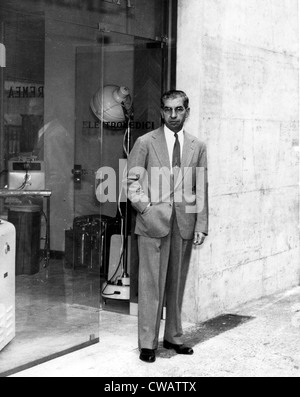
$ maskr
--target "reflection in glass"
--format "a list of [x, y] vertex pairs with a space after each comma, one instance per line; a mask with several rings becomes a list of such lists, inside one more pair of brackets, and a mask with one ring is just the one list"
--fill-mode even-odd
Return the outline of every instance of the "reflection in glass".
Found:
[[[101, 176], [99, 169], [104, 166], [113, 168], [117, 176], [117, 198], [120, 192], [120, 160], [125, 160], [124, 139], [127, 127], [117, 128], [103, 124], [91, 109], [91, 99], [97, 92], [101, 98], [104, 86], [128, 87], [134, 104], [130, 145], [140, 136], [160, 126], [160, 96], [163, 89], [165, 42], [159, 38], [167, 35], [164, 29], [165, 13], [169, 4], [169, 0], [90, 1], [0, 0], [0, 43], [4, 42], [7, 50], [6, 68], [1, 68], [0, 79], [0, 219], [12, 221], [16, 228], [16, 336], [11, 343], [0, 351], [0, 374], [7, 373], [21, 366], [61, 354], [99, 341], [99, 314], [102, 307], [101, 289], [103, 284], [114, 277], [118, 280], [125, 207], [115, 202], [100, 203], [97, 190]], [[109, 322], [109, 311], [129, 315], [131, 303], [137, 305], [137, 283], [138, 271], [136, 239], [131, 230], [134, 226], [134, 213], [130, 214], [127, 226], [128, 272], [130, 276], [130, 301], [107, 300], [102, 312], [105, 320]], [[49, 214], [43, 192], [51, 193]], [[44, 259], [48, 248], [52, 249], [50, 261]]]
[[[5, 142], [0, 195], [1, 199], [0, 218], [7, 220], [16, 227], [16, 248], [17, 252], [15, 264], [16, 282], [16, 337], [0, 353], [0, 373], [6, 373], [19, 367], [45, 359], [69, 350], [95, 343], [99, 340], [99, 326], [100, 246], [94, 242], [93, 267], [85, 259], [79, 266], [75, 266], [73, 245], [68, 245], [70, 233], [74, 234], [74, 185], [72, 177], [72, 169], [74, 165], [75, 85], [76, 62], [72, 54], [74, 47], [80, 40], [71, 25], [66, 24], [63, 33], [59, 31], [60, 22], [39, 16], [30, 16], [6, 11], [1, 13], [4, 23], [4, 36], [8, 54], [3, 84], [4, 128], [2, 132]], [[45, 200], [35, 194], [36, 190], [51, 191], [50, 206], [51, 210], [48, 217]], [[44, 259], [44, 249], [49, 242], [52, 254], [49, 264]], [[94, 42], [94, 28], [89, 35]], [[95, 224], [94, 229], [100, 230], [99, 226]], [[48, 223], [51, 231], [48, 236]]]

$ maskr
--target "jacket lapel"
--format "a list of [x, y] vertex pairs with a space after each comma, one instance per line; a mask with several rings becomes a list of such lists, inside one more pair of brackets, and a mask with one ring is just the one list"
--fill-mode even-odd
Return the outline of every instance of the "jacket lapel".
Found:
[[185, 132], [184, 133], [184, 142], [182, 158], [181, 171], [181, 178], [178, 178], [176, 182], [174, 190], [179, 189], [177, 188], [182, 187], [182, 184], [184, 180], [187, 169], [190, 165], [194, 152], [195, 148], [194, 141], [195, 143], [195, 138], [191, 135]]
[[167, 143], [165, 136], [164, 129], [163, 127], [160, 127], [153, 136], [153, 140], [152, 144], [161, 167], [163, 168], [163, 171], [170, 186], [170, 176], [171, 168]]
[[161, 167], [168, 168], [169, 170], [171, 169], [170, 165], [168, 149], [166, 140], [164, 132], [164, 130], [162, 127], [157, 130], [155, 134], [153, 134], [153, 140], [152, 144], [156, 153], [158, 159], [160, 163]]
[[183, 169], [189, 167], [190, 164], [194, 153], [195, 148], [194, 144], [195, 138], [189, 134], [185, 132], [184, 135], [184, 143], [182, 159], [182, 162], [181, 167], [183, 172], [185, 170]]
[[[167, 178], [170, 180], [170, 172], [171, 168], [167, 143], [166, 141], [163, 127], [160, 127], [153, 136], [153, 140], [152, 144], [155, 151], [160, 164], [167, 172], [165, 172]], [[182, 181], [184, 177], [186, 172], [185, 168], [188, 168], [191, 162], [194, 153], [195, 147], [194, 143], [196, 139], [191, 135], [185, 132], [184, 135], [184, 144], [183, 149], [181, 169], [182, 173], [182, 179], [178, 178], [175, 189]]]
[[[158, 158], [162, 167], [165, 167], [171, 169], [167, 144], [165, 137], [163, 126], [156, 131], [156, 132], [153, 136], [153, 141], [152, 143]], [[181, 166], [182, 170], [190, 165], [195, 148], [194, 144], [195, 138], [191, 135], [186, 132], [184, 134], [184, 142], [182, 160], [182, 164]]]

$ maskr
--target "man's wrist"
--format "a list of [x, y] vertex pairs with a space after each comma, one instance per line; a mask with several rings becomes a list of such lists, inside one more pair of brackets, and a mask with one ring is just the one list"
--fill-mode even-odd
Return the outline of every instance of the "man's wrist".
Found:
[[204, 232], [199, 231], [195, 231], [195, 234], [201, 234], [205, 236], [206, 238], [208, 235], [208, 234]]

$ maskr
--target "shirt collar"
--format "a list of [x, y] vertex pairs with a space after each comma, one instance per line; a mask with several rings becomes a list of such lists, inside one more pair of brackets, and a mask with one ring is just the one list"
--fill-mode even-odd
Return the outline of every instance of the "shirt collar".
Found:
[[[165, 125], [164, 126], [164, 130], [166, 134], [172, 134], [172, 136], [173, 138], [175, 133], [171, 130]], [[184, 132], [184, 131], [183, 127], [182, 130], [178, 132], [178, 136], [180, 137], [183, 136]]]

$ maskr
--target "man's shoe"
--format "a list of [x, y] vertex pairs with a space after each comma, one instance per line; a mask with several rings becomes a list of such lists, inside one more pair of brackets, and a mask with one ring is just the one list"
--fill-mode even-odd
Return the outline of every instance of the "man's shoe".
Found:
[[154, 363], [156, 361], [156, 357], [155, 352], [154, 350], [146, 349], [141, 349], [140, 360], [141, 360], [147, 363]]
[[193, 355], [194, 353], [193, 349], [185, 345], [184, 344], [180, 345], [173, 344], [165, 340], [163, 344], [164, 348], [167, 349], [171, 350], [171, 349], [175, 350], [177, 354], [188, 355]]

